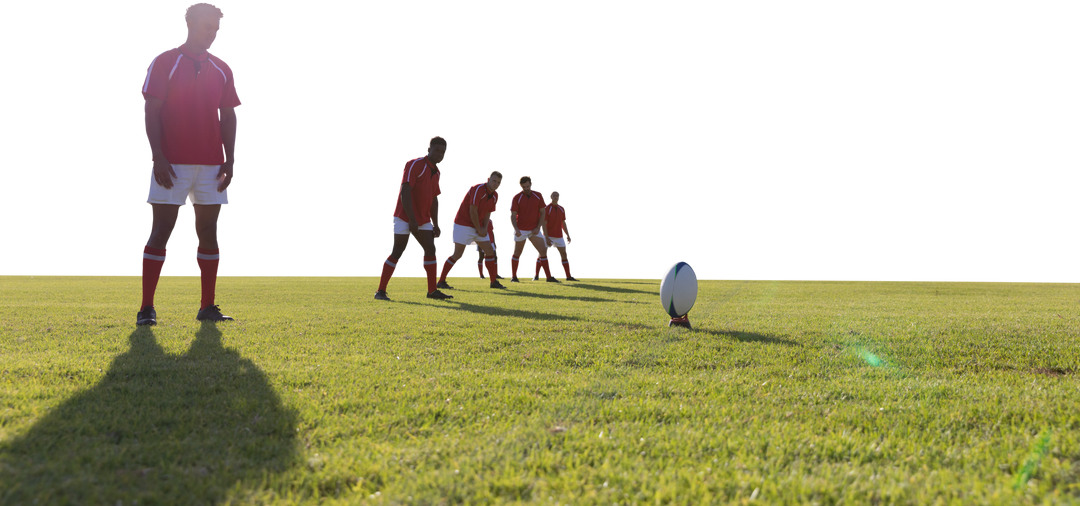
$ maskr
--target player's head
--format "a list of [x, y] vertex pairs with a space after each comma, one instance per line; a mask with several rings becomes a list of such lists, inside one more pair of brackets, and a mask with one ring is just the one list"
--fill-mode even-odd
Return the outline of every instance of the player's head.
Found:
[[428, 156], [429, 160], [434, 163], [440, 163], [444, 157], [447, 145], [446, 139], [436, 136], [431, 139], [429, 143]]
[[518, 181], [521, 187], [524, 192], [528, 192], [531, 191], [531, 178], [528, 176], [524, 176]]
[[499, 171], [493, 171], [489, 177], [487, 183], [487, 187], [492, 191], [496, 191], [501, 184], [501, 181], [503, 177]]
[[563, 202], [563, 191], [556, 188], [552, 188], [551, 190], [548, 190], [548, 201], [557, 206], [559, 203]]
[[223, 16], [221, 10], [211, 4], [203, 3], [199, 3], [191, 6], [186, 11], [185, 18], [188, 29], [188, 41], [205, 49], [209, 49], [216, 38], [220, 20]]

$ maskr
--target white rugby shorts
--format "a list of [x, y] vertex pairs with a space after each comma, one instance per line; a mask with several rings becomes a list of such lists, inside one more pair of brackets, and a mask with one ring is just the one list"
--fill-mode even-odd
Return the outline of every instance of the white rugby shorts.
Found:
[[475, 228], [454, 223], [453, 239], [454, 243], [464, 245], [466, 246], [474, 243], [485, 242], [490, 242], [488, 237], [486, 234], [482, 236], [478, 235]]
[[566, 247], [566, 243], [563, 237], [549, 237], [550, 240], [553, 246], [565, 248]]
[[[395, 216], [394, 219], [394, 235], [409, 234], [410, 232], [408, 222]], [[430, 221], [419, 225], [418, 230], [433, 230], [433, 225]]]
[[[516, 235], [514, 238], [515, 242], [521, 242], [526, 240], [533, 235], [531, 230], [520, 230], [520, 236]], [[537, 233], [536, 237], [542, 240], [544, 240], [542, 233]]]
[[228, 204], [227, 190], [220, 192], [216, 191], [220, 183], [218, 176], [221, 165], [197, 165], [173, 164], [172, 168], [176, 175], [171, 189], [167, 189], [157, 183], [151, 167], [149, 196], [147, 202], [153, 204], [185, 205], [189, 196], [192, 204], [203, 205]]

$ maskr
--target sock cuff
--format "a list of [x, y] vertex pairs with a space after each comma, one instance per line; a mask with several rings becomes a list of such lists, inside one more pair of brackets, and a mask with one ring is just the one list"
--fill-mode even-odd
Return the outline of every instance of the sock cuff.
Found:
[[218, 248], [211, 249], [198, 247], [197, 250], [198, 253], [209, 254], [216, 254], [220, 253]]
[[452, 257], [448, 257], [446, 261], [448, 263], [451, 265], [455, 265], [456, 262], [454, 261]]
[[198, 260], [219, 260], [220, 256], [218, 253], [218, 249], [210, 249], [198, 248], [196, 256]]
[[145, 245], [144, 249], [144, 253], [153, 255], [158, 256], [166, 256], [166, 249], [161, 249], [153, 248]]

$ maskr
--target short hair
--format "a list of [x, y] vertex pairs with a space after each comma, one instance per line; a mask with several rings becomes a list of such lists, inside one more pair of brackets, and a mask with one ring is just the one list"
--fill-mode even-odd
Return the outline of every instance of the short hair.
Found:
[[490, 177], [494, 177], [496, 176], [500, 178], [500, 179], [504, 177], [503, 176], [500, 171], [493, 171], [490, 176]]
[[213, 5], [206, 3], [198, 3], [191, 6], [186, 10], [185, 19], [188, 24], [198, 18], [207, 17], [212, 17], [216, 19], [220, 19], [223, 18], [223, 14], [220, 9]]
[[450, 139], [447, 139], [445, 135], [441, 134], [432, 134], [428, 136], [428, 148], [431, 148], [431, 143], [432, 141], [444, 143], [448, 149], [450, 146]]
[[528, 176], [524, 176], [520, 179], [519, 184], [522, 184], [531, 183], [531, 178]]
[[432, 147], [436, 145], [440, 145], [445, 147], [447, 144], [446, 140], [438, 136], [437, 136], [435, 137], [434, 137], [430, 140], [429, 147]]

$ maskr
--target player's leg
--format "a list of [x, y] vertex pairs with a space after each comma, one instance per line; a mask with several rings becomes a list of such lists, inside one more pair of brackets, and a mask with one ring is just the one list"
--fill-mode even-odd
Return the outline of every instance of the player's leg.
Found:
[[483, 255], [485, 255], [485, 264], [488, 270], [490, 279], [490, 288], [506, 288], [497, 280], [499, 279], [497, 265], [497, 259], [495, 253], [495, 249], [491, 242], [479, 242], [477, 243], [481, 250]]
[[563, 270], [563, 277], [565, 277], [567, 282], [577, 281], [577, 277], [573, 277], [573, 264], [570, 263], [570, 248], [568, 247], [559, 246], [555, 248], [555, 253], [558, 257], [558, 268]]
[[570, 247], [556, 246], [555, 249], [555, 255], [558, 256], [558, 268], [563, 270], [563, 276], [569, 281], [575, 281], [575, 277], [573, 277], [573, 266], [570, 262]]
[[455, 252], [448, 258], [444, 264], [443, 269], [436, 287], [442, 289], [454, 289], [446, 283], [446, 278], [449, 272], [462, 256], [467, 245], [463, 244], [455, 243]]
[[516, 240], [519, 238], [515, 238], [514, 252], [511, 259], [512, 265], [512, 275], [511, 282], [519, 282], [517, 275], [519, 260], [525, 245], [525, 240]]
[[392, 253], [384, 262], [380, 279], [380, 283], [374, 298], [378, 300], [390, 300], [386, 291], [388, 283], [392, 276], [396, 268], [396, 264], [404, 252], [409, 242], [409, 236], [406, 223], [406, 230], [403, 234], [395, 232]]
[[480, 248], [480, 245], [473, 243], [469, 245], [473, 248], [474, 262], [473, 262], [476, 266], [476, 274], [482, 278], [483, 278], [486, 273], [484, 269], [484, 250]]
[[170, 204], [152, 204], [153, 216], [152, 229], [148, 240], [144, 249], [142, 271], [142, 299], [137, 320], [137, 325], [156, 325], [156, 312], [154, 308], [154, 297], [166, 254], [166, 246], [176, 222], [180, 205]]
[[435, 292], [435, 284], [438, 283], [438, 269], [440, 269], [440, 261], [438, 261], [438, 245], [435, 241], [435, 232], [432, 230], [418, 230], [413, 238], [413, 242], [420, 248], [420, 270], [424, 276], [428, 277], [428, 294]]
[[537, 250], [540, 257], [538, 261], [545, 272], [547, 281], [550, 282], [558, 283], [559, 281], [551, 276], [550, 269], [547, 259], [547, 247], [544, 238], [541, 236], [534, 236], [529, 239]]
[[217, 283], [217, 275], [221, 273], [221, 238], [220, 229], [222, 204], [193, 204], [191, 208], [191, 230], [195, 235], [195, 266], [199, 271], [199, 277], [202, 288], [202, 300], [199, 305], [199, 319], [227, 320], [233, 318], [221, 315], [214, 303], [214, 294]]

